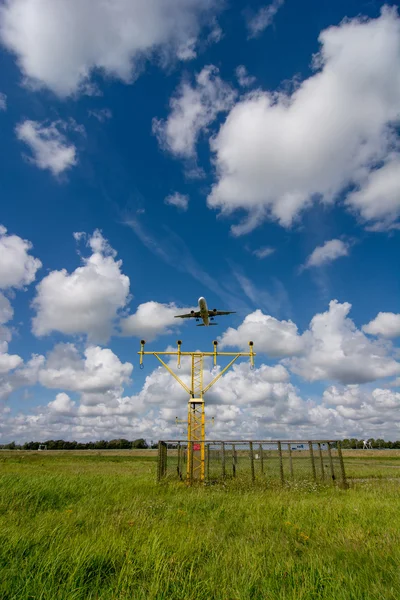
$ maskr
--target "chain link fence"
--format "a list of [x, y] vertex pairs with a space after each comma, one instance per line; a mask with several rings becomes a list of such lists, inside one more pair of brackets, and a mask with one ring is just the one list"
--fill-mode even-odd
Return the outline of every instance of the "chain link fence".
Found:
[[[179, 479], [191, 484], [196, 481], [192, 461], [186, 459], [196, 452], [204, 452], [203, 480], [209, 483], [227, 480], [236, 480], [251, 483], [264, 482], [270, 485], [306, 481], [335, 484], [347, 488], [346, 473], [339, 441], [326, 440], [308, 441], [287, 440], [283, 441], [207, 441], [200, 443], [179, 441], [160, 441], [158, 445], [158, 481]], [[200, 445], [204, 443], [204, 450]]]

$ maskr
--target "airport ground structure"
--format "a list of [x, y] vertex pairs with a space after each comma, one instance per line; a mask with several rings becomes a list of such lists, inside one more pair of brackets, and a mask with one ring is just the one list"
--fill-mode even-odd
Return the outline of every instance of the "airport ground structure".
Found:
[[293, 440], [256, 440], [252, 441], [234, 440], [194, 442], [179, 440], [159, 441], [158, 448], [158, 461], [157, 478], [159, 482], [177, 480], [184, 481], [190, 485], [199, 481], [194, 469], [193, 458], [195, 451], [201, 451], [200, 446], [204, 444], [205, 466], [204, 483], [209, 484], [230, 480], [251, 484], [261, 483], [267, 486], [282, 485], [289, 485], [300, 481], [335, 485], [347, 489], [347, 482], [340, 441], [334, 440], [303, 441]]

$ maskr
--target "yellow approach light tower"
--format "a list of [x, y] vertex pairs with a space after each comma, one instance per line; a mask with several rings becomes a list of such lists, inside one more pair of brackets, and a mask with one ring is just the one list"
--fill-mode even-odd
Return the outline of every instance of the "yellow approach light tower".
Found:
[[[187, 480], [191, 479], [203, 481], [205, 473], [205, 412], [204, 395], [229, 369], [239, 357], [250, 357], [250, 367], [254, 369], [254, 359], [253, 342], [249, 341], [249, 352], [245, 353], [227, 352], [217, 352], [218, 341], [213, 341], [213, 352], [189, 352], [181, 351], [182, 340], [177, 341], [177, 351], [144, 351], [145, 340], [141, 340], [140, 359], [140, 367], [143, 368], [143, 355], [153, 355], [184, 389], [189, 394], [187, 428], [188, 426], [187, 471]], [[217, 366], [217, 356], [233, 356], [229, 364], [220, 371], [209, 384], [203, 387], [203, 377], [204, 357], [213, 357], [214, 366]], [[170, 367], [161, 356], [177, 356], [177, 368], [181, 368], [181, 356], [189, 356], [191, 360], [191, 381], [190, 388]]]

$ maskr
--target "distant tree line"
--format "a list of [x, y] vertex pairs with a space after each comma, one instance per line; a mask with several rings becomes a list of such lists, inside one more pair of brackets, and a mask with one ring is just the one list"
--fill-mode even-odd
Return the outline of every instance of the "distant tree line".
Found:
[[[376, 439], [370, 437], [367, 441], [370, 443], [372, 448], [377, 449], [400, 449], [400, 441], [386, 441], [380, 438]], [[346, 439], [348, 438], [342, 440], [342, 449], [358, 449], [363, 448], [364, 440], [359, 440], [355, 438]]]
[[[157, 444], [152, 441], [148, 444], [145, 439], [142, 438], [131, 441], [123, 438], [106, 441], [104, 440], [84, 443], [75, 441], [53, 440], [49, 440], [38, 442], [33, 441], [22, 444], [16, 444], [14, 441], [7, 444], [0, 444], [0, 450], [4, 449], [11, 450], [38, 450], [40, 446], [45, 446], [49, 450], [85, 450], [118, 449], [140, 449], [157, 448]], [[386, 441], [380, 438], [376, 439], [370, 437], [368, 441], [373, 449], [400, 449], [400, 440], [394, 441]], [[341, 443], [343, 449], [362, 449], [364, 440], [360, 440], [356, 438], [344, 438]], [[178, 445], [169, 444], [169, 448], [176, 448]]]
[[121, 438], [122, 439], [104, 440], [84, 443], [75, 441], [53, 440], [48, 440], [40, 442], [35, 442], [33, 441], [22, 444], [17, 444], [14, 442], [7, 444], [0, 444], [0, 449], [17, 450], [38, 450], [40, 446], [46, 446], [47, 450], [80, 450], [113, 449], [140, 449], [155, 448], [158, 446], [152, 442], [149, 444], [142, 438], [131, 441]]

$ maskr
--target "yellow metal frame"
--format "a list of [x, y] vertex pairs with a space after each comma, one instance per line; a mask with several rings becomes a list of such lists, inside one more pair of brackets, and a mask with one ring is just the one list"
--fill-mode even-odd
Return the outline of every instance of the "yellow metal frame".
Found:
[[[189, 395], [187, 424], [188, 432], [187, 467], [187, 479], [189, 483], [192, 479], [203, 481], [205, 474], [205, 410], [204, 395], [229, 369], [239, 357], [249, 357], [251, 368], [254, 368], [254, 360], [253, 341], [249, 342], [249, 353], [223, 352], [217, 352], [218, 341], [213, 341], [213, 352], [181, 352], [182, 341], [177, 340], [178, 351], [144, 351], [145, 340], [141, 340], [140, 359], [140, 367], [143, 368], [143, 355], [154, 355], [162, 365], [186, 391]], [[177, 365], [180, 369], [182, 356], [191, 356], [191, 387], [189, 388], [161, 357], [162, 355], [177, 356]], [[213, 356], [213, 365], [217, 367], [217, 356], [233, 356], [233, 358], [207, 386], [203, 388], [204, 357]]]

